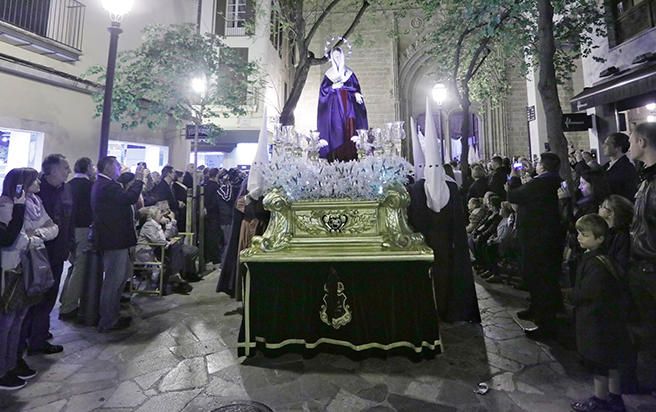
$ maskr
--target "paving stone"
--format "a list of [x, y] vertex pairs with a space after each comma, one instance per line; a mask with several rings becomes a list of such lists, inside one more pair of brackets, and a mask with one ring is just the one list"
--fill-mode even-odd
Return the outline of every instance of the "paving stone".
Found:
[[205, 393], [212, 396], [217, 396], [226, 398], [241, 399], [247, 399], [248, 395], [244, 387], [235, 383], [226, 381], [222, 379], [217, 377], [213, 377], [208, 385], [205, 389]]
[[407, 388], [403, 394], [407, 396], [412, 398], [419, 399], [429, 402], [435, 402], [438, 394], [438, 387], [430, 384], [421, 383], [417, 382], [410, 382]]
[[151, 398], [144, 404], [135, 411], [138, 412], [178, 412], [184, 409], [185, 406], [201, 392], [200, 388], [195, 390], [181, 391], [171, 393], [167, 393], [155, 396]]
[[79, 364], [58, 363], [53, 365], [46, 370], [42, 371], [38, 376], [38, 382], [60, 382], [72, 375], [83, 366]]
[[101, 407], [114, 391], [114, 389], [107, 389], [105, 390], [97, 391], [71, 397], [66, 407], [66, 412], [83, 412], [92, 411]]
[[162, 377], [170, 371], [170, 368], [167, 368], [156, 371], [140, 376], [136, 377], [135, 380], [140, 387], [145, 390], [148, 389]]
[[332, 401], [328, 405], [326, 409], [329, 412], [356, 411], [363, 410], [375, 406], [376, 402], [364, 399], [343, 390], [340, 390]]
[[237, 362], [231, 350], [224, 350], [216, 353], [212, 353], [206, 356], [206, 361], [209, 374], [213, 374], [221, 370], [231, 366], [235, 365]]
[[120, 384], [112, 396], [107, 400], [103, 406], [108, 408], [136, 407], [143, 403], [147, 398], [135, 382], [127, 381]]
[[160, 384], [158, 389], [162, 392], [176, 391], [186, 389], [202, 387], [208, 382], [208, 376], [204, 358], [194, 358], [192, 359], [187, 359], [183, 361], [166, 375]]
[[109, 370], [107, 371], [102, 371], [88, 372], [78, 373], [74, 374], [71, 378], [67, 380], [67, 383], [81, 383], [98, 381], [107, 380], [112, 380], [118, 376], [118, 372], [115, 370]]
[[45, 405], [34, 408], [29, 409], [25, 409], [26, 411], [35, 412], [59, 412], [63, 410], [67, 403], [67, 400], [60, 400], [53, 402]]
[[443, 382], [440, 386], [437, 398], [437, 403], [460, 407], [466, 405], [479, 404], [479, 400], [473, 391], [474, 388], [470, 385], [466, 385], [460, 382], [449, 379]]
[[413, 412], [417, 411], [428, 412], [455, 412], [458, 410], [453, 407], [445, 405], [441, 405], [424, 401], [409, 397], [395, 394], [390, 394], [388, 401], [393, 408], [398, 412]]
[[387, 385], [381, 384], [375, 386], [371, 388], [364, 389], [358, 392], [357, 395], [358, 397], [378, 403], [384, 402], [389, 393]]
[[183, 345], [169, 348], [174, 355], [188, 359], [215, 353], [225, 350], [226, 348], [223, 342], [216, 340], [212, 340], [208, 341], [203, 341], [190, 343]]

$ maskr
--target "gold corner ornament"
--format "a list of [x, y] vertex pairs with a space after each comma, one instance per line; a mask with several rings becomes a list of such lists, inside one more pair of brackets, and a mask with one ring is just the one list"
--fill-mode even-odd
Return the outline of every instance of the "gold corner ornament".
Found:
[[335, 303], [333, 308], [330, 311], [332, 315], [328, 316], [329, 306], [328, 299], [331, 292], [328, 283], [325, 283], [323, 287], [325, 293], [323, 297], [323, 304], [321, 305], [320, 318], [322, 322], [336, 330], [337, 330], [351, 322], [352, 318], [352, 314], [350, 306], [347, 303], [347, 299], [344, 285], [341, 281], [337, 281], [335, 287], [333, 298]]
[[337, 260], [361, 260], [365, 258], [371, 260], [389, 259], [394, 260], [432, 260], [433, 252], [426, 244], [422, 235], [414, 232], [408, 223], [407, 211], [410, 201], [410, 197], [404, 186], [399, 185], [386, 188], [380, 200], [362, 201], [354, 201], [350, 199], [326, 199], [291, 201], [280, 189], [273, 189], [267, 192], [263, 200], [264, 208], [272, 213], [265, 233], [261, 236], [255, 236], [249, 248], [241, 252], [240, 257], [242, 261], [311, 261], [318, 257]]

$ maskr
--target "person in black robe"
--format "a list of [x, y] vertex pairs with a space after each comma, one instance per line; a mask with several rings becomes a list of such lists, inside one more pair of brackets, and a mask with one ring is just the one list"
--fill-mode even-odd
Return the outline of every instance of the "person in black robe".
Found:
[[221, 273], [216, 288], [216, 293], [223, 292], [234, 298], [236, 293], [236, 286], [239, 257], [239, 238], [242, 221], [244, 217], [244, 198], [247, 192], [247, 179], [243, 179], [240, 185], [232, 216], [231, 230], [227, 246], [224, 251], [222, 259]]
[[217, 264], [221, 262], [221, 257], [220, 253], [222, 237], [221, 228], [219, 221], [219, 200], [218, 187], [219, 189], [218, 178], [219, 171], [216, 167], [209, 170], [208, 180], [205, 182], [204, 201], [204, 206], [206, 211], [205, 220], [205, 240], [204, 245], [205, 261]]
[[427, 201], [424, 187], [426, 179], [421, 179], [407, 187], [411, 201], [408, 211], [409, 222], [413, 228], [424, 235], [427, 243], [435, 252], [435, 260], [431, 268], [438, 309], [441, 320], [448, 322], [466, 321], [473, 322], [480, 322], [480, 317], [471, 264], [468, 249], [465, 217], [462, 200], [455, 182], [448, 181], [447, 185], [449, 189], [449, 202], [437, 214], [427, 206]]

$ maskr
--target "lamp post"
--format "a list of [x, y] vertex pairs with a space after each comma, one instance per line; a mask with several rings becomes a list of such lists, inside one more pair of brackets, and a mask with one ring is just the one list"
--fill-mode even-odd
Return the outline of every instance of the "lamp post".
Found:
[[[194, 141], [194, 166], [197, 171], [198, 165], [198, 157], [199, 135], [199, 129], [203, 122], [204, 100], [206, 96], [208, 85], [207, 77], [203, 75], [195, 77], [191, 80], [191, 89], [198, 97], [199, 104], [197, 113], [194, 117], [195, 130]], [[193, 174], [194, 187], [197, 187], [197, 173]]]
[[446, 86], [442, 83], [436, 83], [433, 87], [431, 92], [433, 99], [436, 103], [438, 107], [439, 130], [440, 134], [441, 142], [441, 158], [443, 165], [445, 160], [444, 156], [445, 142], [445, 136], [443, 132], [442, 115], [442, 107], [447, 98], [447, 90]]
[[105, 86], [102, 117], [101, 124], [101, 135], [99, 153], [99, 158], [106, 156], [108, 151], [109, 132], [111, 120], [112, 100], [114, 79], [117, 53], [118, 39], [119, 35], [122, 31], [120, 24], [122, 18], [132, 7], [134, 0], [102, 0], [103, 7], [110, 13], [111, 25], [107, 28], [110, 33], [110, 41], [107, 68]]
[[198, 176], [198, 157], [199, 135], [199, 129], [203, 122], [205, 99], [207, 94], [208, 82], [206, 75], [202, 75], [192, 78], [190, 86], [193, 92], [198, 98], [198, 104], [196, 110], [192, 104], [192, 110], [195, 111], [193, 118], [195, 128], [194, 141], [194, 166], [195, 170], [193, 176], [194, 210], [197, 203], [199, 207], [198, 220], [194, 226], [199, 250], [199, 265], [201, 273], [205, 273], [206, 265], [204, 253], [204, 219], [203, 215], [204, 207], [204, 187], [199, 187]]

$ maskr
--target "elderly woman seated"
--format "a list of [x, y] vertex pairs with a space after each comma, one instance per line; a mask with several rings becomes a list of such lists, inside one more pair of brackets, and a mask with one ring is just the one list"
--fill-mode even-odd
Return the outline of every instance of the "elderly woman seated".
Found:
[[[135, 259], [137, 263], [147, 263], [158, 262], [161, 258], [161, 248], [165, 248], [165, 262], [163, 294], [167, 294], [167, 285], [171, 285], [172, 291], [178, 293], [189, 293], [193, 288], [179, 276], [178, 270], [169, 263], [174, 260], [170, 253], [169, 247], [172, 243], [170, 239], [177, 234], [177, 229], [175, 221], [163, 216], [161, 209], [157, 206], [149, 206], [139, 210], [141, 227], [135, 253]], [[151, 281], [156, 284], [159, 283], [160, 270], [154, 269], [151, 274]]]

